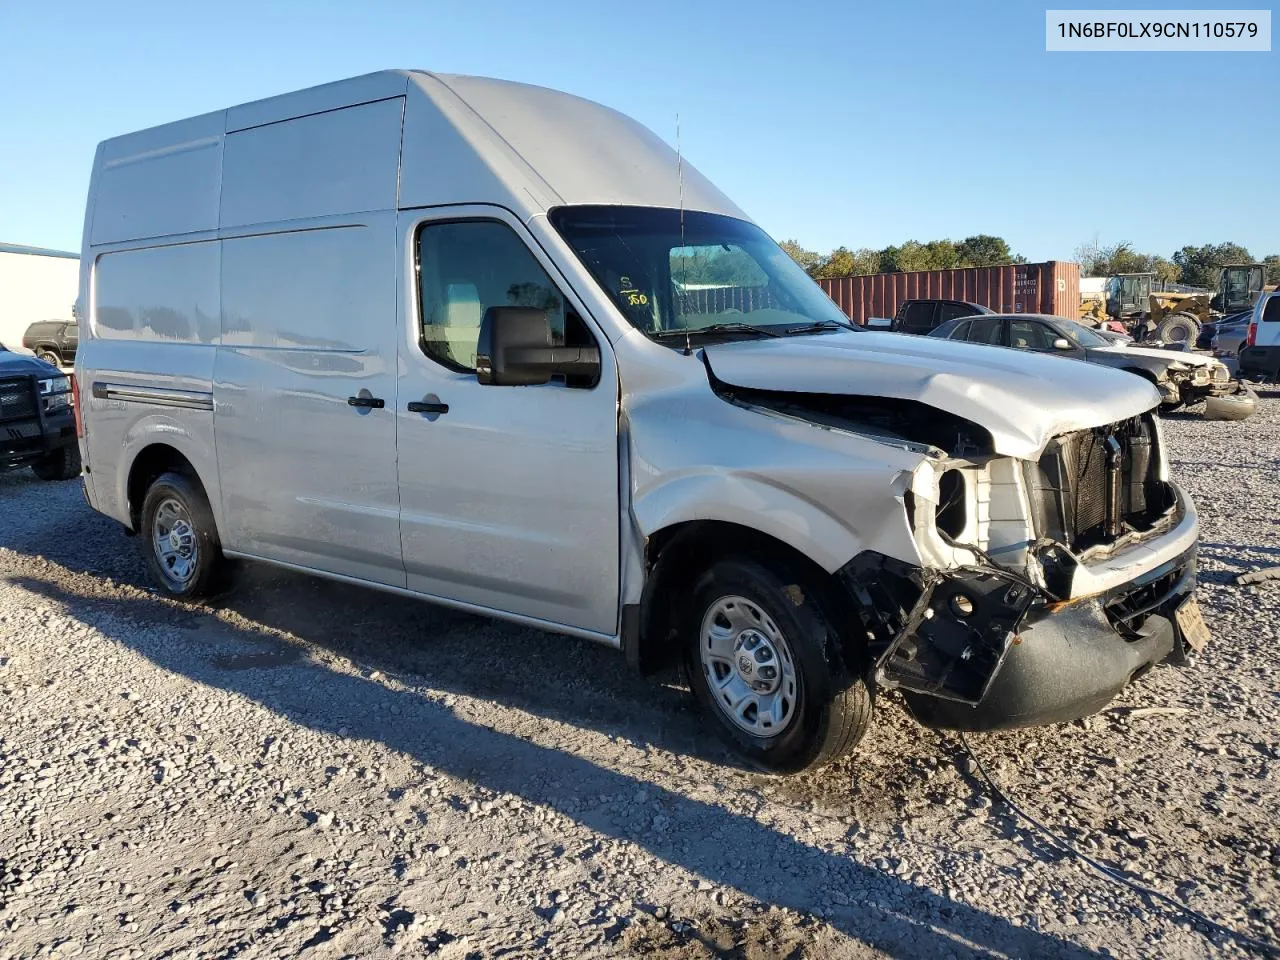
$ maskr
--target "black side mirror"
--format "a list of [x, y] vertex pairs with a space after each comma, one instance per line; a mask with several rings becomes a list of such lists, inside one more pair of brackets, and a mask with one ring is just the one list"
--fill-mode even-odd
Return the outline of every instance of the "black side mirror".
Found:
[[476, 367], [477, 379], [481, 384], [505, 386], [546, 384], [553, 376], [562, 375], [572, 385], [591, 385], [598, 380], [600, 372], [600, 351], [596, 346], [553, 346], [550, 318], [544, 309], [520, 307], [489, 307], [483, 315], [477, 346]]

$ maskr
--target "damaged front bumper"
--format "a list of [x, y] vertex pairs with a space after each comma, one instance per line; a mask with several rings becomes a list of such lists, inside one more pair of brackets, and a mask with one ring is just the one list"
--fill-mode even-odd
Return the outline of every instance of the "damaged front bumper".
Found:
[[[1026, 618], [1011, 639], [1005, 660], [978, 704], [904, 691], [907, 703], [918, 720], [928, 727], [967, 730], [989, 730], [1048, 724], [1076, 719], [1100, 711], [1127, 685], [1167, 658], [1180, 660], [1186, 655], [1177, 623], [1177, 610], [1193, 596], [1196, 576], [1195, 549], [1137, 581], [1111, 593], [1060, 606]], [[1136, 606], [1142, 625], [1131, 630], [1118, 617]]]
[[840, 571], [841, 579], [855, 598], [875, 660], [875, 679], [880, 686], [901, 689], [914, 715], [928, 727], [967, 730], [987, 730], [1046, 724], [1079, 718], [1100, 710], [1129, 683], [1165, 659], [1181, 660], [1201, 639], [1183, 636], [1178, 611], [1193, 600], [1196, 577], [1197, 518], [1189, 500], [1180, 495], [1175, 525], [1158, 536], [1119, 551], [1097, 563], [1076, 565], [1067, 601], [1058, 600], [1026, 578], [990, 564], [933, 572], [877, 554], [862, 553]]
[[1252, 416], [1257, 406], [1257, 396], [1250, 388], [1239, 380], [1214, 380], [1208, 383], [1184, 384], [1178, 393], [1181, 399], [1190, 405], [1205, 401], [1204, 415], [1206, 419], [1242, 420]]
[[1228, 397], [1237, 395], [1245, 389], [1240, 380], [1230, 378], [1224, 369], [1212, 372], [1203, 366], [1192, 371], [1178, 375], [1174, 375], [1159, 384], [1163, 402], [1193, 404], [1209, 397]]

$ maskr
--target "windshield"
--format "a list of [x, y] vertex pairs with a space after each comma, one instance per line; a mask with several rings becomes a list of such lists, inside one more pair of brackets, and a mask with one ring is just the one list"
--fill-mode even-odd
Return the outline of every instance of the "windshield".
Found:
[[810, 332], [813, 325], [844, 326], [851, 322], [792, 259], [756, 225], [721, 215], [672, 209], [617, 206], [574, 206], [557, 208], [549, 214], [552, 223], [631, 324], [650, 336], [660, 337], [672, 331], [709, 334]]
[[1093, 348], [1113, 346], [1114, 342], [1099, 335], [1089, 328], [1074, 321], [1068, 321], [1060, 325], [1063, 333], [1077, 345], [1086, 348]]

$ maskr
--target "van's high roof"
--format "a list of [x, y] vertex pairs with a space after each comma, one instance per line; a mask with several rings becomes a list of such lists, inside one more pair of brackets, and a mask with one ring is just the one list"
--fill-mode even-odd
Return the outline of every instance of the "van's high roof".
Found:
[[[237, 133], [356, 106], [347, 129], [339, 133], [316, 123], [317, 140], [308, 140], [308, 124], [280, 136], [280, 150], [262, 161], [273, 163], [314, 150], [360, 151], [345, 161], [334, 191], [334, 213], [468, 203], [499, 204], [527, 218], [562, 204], [622, 204], [675, 207], [682, 202], [676, 152], [652, 131], [611, 108], [547, 88], [493, 79], [405, 70], [388, 70], [264, 99], [111, 139], [100, 145], [95, 166], [94, 204], [85, 242], [93, 246], [153, 236], [201, 233], [230, 225], [222, 176]], [[745, 218], [744, 213], [686, 162], [683, 171], [683, 207]], [[139, 196], [158, 195], [153, 209], [139, 208]]]

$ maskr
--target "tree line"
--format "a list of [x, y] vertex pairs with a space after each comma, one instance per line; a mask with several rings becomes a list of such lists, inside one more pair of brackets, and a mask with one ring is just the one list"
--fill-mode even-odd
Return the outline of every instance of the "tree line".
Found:
[[[839, 247], [825, 254], [804, 248], [795, 240], [782, 241], [781, 246], [811, 277], [820, 278], [1027, 263], [1026, 258], [1014, 253], [1005, 239], [981, 233], [958, 242], [949, 239], [920, 242], [912, 240], [880, 249]], [[1217, 287], [1223, 265], [1259, 262], [1265, 263], [1266, 284], [1280, 284], [1280, 254], [1272, 254], [1256, 261], [1247, 248], [1234, 242], [1181, 247], [1169, 257], [1137, 252], [1128, 242], [1102, 246], [1095, 243], [1078, 246], [1073, 257], [1080, 263], [1082, 277], [1102, 277], [1125, 273], [1154, 273], [1159, 280], [1212, 289]]]
[[1169, 259], [1160, 255], [1136, 252], [1128, 242], [1099, 247], [1097, 243], [1082, 245], [1075, 250], [1075, 257], [1081, 264], [1082, 276], [1109, 276], [1128, 273], [1154, 273], [1160, 280], [1211, 289], [1217, 288], [1223, 266], [1234, 264], [1264, 263], [1265, 284], [1280, 284], [1280, 254], [1272, 254], [1256, 260], [1245, 246], [1231, 242], [1198, 246], [1182, 246]]
[[931, 241], [924, 243], [910, 240], [900, 245], [891, 245], [878, 250], [863, 248], [855, 250], [842, 246], [825, 255], [802, 247], [794, 240], [783, 241], [780, 246], [814, 278], [827, 278], [844, 276], [971, 267], [983, 267], [1026, 262], [1026, 258], [1014, 253], [1002, 237], [980, 234], [957, 242], [949, 239]]

